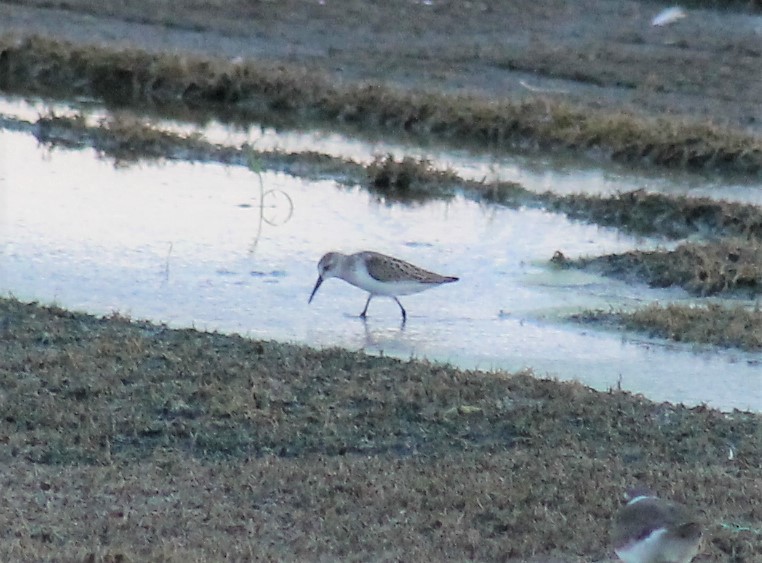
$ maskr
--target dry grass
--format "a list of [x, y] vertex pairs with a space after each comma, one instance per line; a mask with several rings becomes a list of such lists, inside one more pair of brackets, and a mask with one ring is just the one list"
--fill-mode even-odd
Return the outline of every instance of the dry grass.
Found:
[[762, 240], [762, 210], [759, 206], [735, 202], [719, 201], [704, 197], [673, 196], [637, 190], [606, 197], [581, 194], [572, 195], [542, 194], [548, 209], [564, 212], [571, 217], [644, 235], [657, 235], [676, 239], [699, 235], [712, 238], [737, 237]]
[[684, 243], [672, 251], [636, 251], [590, 258], [568, 260], [559, 252], [551, 260], [560, 267], [576, 267], [589, 269], [633, 282], [644, 281], [655, 287], [681, 286], [691, 293], [703, 296], [721, 294], [741, 295], [751, 297], [758, 296], [762, 288], [762, 243], [758, 240], [724, 239], [717, 242], [704, 244]]
[[646, 119], [623, 113], [583, 110], [562, 102], [538, 98], [521, 101], [495, 101], [474, 96], [405, 91], [381, 84], [336, 84], [326, 75], [292, 66], [167, 54], [150, 54], [144, 51], [93, 46], [83, 46], [36, 37], [19, 39], [4, 36], [0, 41], [0, 87], [9, 91], [64, 96], [91, 96], [113, 104], [139, 106], [190, 107], [245, 122], [254, 120], [266, 112], [284, 112], [334, 122], [345, 122], [449, 140], [454, 139], [500, 148], [532, 145], [541, 148], [565, 148], [606, 153], [616, 160], [676, 167], [724, 169], [753, 174], [762, 172], [762, 142], [752, 135], [707, 124], [688, 123], [678, 119]]
[[[672, 251], [632, 251], [620, 254], [570, 260], [558, 251], [551, 261], [559, 267], [573, 267], [586, 268], [633, 282], [645, 282], [657, 287], [677, 285], [698, 296], [725, 295], [756, 298], [762, 289], [762, 245], [758, 239], [728, 239], [702, 244], [684, 243]], [[757, 351], [762, 348], [762, 317], [758, 308], [750, 309], [748, 304], [729, 307], [713, 304], [698, 306], [652, 304], [634, 312], [588, 311], [571, 317], [576, 320], [586, 322], [601, 322], [677, 341], [700, 343]], [[723, 217], [722, 213], [709, 212], [710, 217]]]
[[250, 166], [255, 160], [259, 167], [288, 173], [300, 177], [312, 179], [331, 178], [341, 183], [363, 183], [367, 178], [367, 168], [349, 160], [312, 152], [286, 153], [276, 150], [258, 151], [250, 145], [234, 146], [210, 143], [197, 134], [182, 135], [157, 127], [151, 120], [126, 112], [118, 112], [94, 125], [89, 124], [86, 115], [62, 116], [52, 113], [41, 117], [34, 123], [14, 121], [15, 128], [32, 133], [38, 141], [50, 148], [76, 149], [86, 147], [93, 147], [100, 157], [112, 159], [116, 166], [126, 166], [139, 161], [171, 159], [200, 162], [215, 162], [238, 166]]
[[198, 134], [183, 136], [155, 128], [136, 118], [123, 113], [110, 116], [101, 120], [97, 126], [89, 126], [84, 115], [62, 116], [51, 113], [39, 118], [35, 124], [34, 135], [41, 142], [49, 145], [76, 148], [88, 146], [93, 147], [100, 155], [113, 158], [116, 163], [133, 162], [140, 159], [160, 159], [171, 158], [178, 153], [178, 148], [186, 152], [196, 153], [204, 149], [212, 153], [215, 147], [201, 141]]
[[448, 560], [599, 561], [609, 557], [608, 526], [623, 487], [641, 481], [663, 494], [699, 507], [708, 522], [708, 538], [701, 561], [751, 561], [762, 556], [762, 417], [654, 403], [622, 392], [597, 393], [578, 385], [539, 380], [526, 374], [468, 372], [431, 364], [376, 358], [339, 350], [316, 351], [298, 347], [131, 322], [116, 316], [104, 319], [2, 299], [0, 306], [2, 405], [0, 456], [4, 465], [2, 493], [5, 526], [0, 537], [0, 558], [7, 560], [208, 560], [253, 558], [284, 560]]
[[461, 179], [451, 170], [441, 171], [434, 168], [429, 160], [406, 157], [399, 161], [394, 159], [392, 154], [384, 156], [377, 156], [367, 168], [367, 172], [369, 179], [369, 191], [388, 203], [396, 202], [405, 203], [421, 203], [434, 199], [451, 199], [454, 195], [453, 187]]
[[581, 322], [612, 323], [629, 330], [635, 330], [647, 333], [652, 337], [666, 338], [674, 341], [702, 343], [725, 347], [733, 347], [749, 351], [762, 351], [762, 312], [758, 309], [750, 310], [739, 306], [727, 307], [716, 304], [710, 304], [703, 306], [689, 306], [674, 304], [663, 306], [659, 304], [652, 304], [642, 309], [631, 312], [615, 312], [591, 311], [571, 317]]

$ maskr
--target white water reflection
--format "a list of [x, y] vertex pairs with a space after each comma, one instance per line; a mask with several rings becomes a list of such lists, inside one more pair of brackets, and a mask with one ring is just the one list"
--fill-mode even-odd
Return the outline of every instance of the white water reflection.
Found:
[[[615, 252], [656, 244], [539, 211], [483, 207], [463, 199], [411, 208], [379, 205], [364, 190], [340, 188], [331, 181], [309, 182], [277, 173], [263, 173], [264, 187], [286, 193], [294, 209], [284, 210], [285, 199], [266, 201], [263, 210], [275, 225], [260, 224], [259, 177], [244, 168], [178, 163], [136, 166], [117, 170], [109, 162], [96, 159], [92, 151], [42, 151], [28, 135], [0, 131], [0, 241], [0, 292], [100, 314], [119, 311], [137, 318], [319, 346], [340, 346], [402, 357], [424, 357], [482, 369], [532, 367], [538, 374], [578, 380], [602, 390], [620, 385], [658, 400], [762, 411], [762, 389], [757, 356], [733, 352], [693, 353], [689, 348], [628, 339], [559, 322], [561, 313], [592, 307], [617, 307], [658, 300], [686, 299], [680, 290], [651, 290], [586, 274], [552, 271], [547, 262], [556, 249], [569, 256]], [[309, 307], [306, 301], [316, 277], [316, 261], [327, 250], [353, 251], [366, 248], [394, 254], [434, 270], [462, 277], [460, 282], [402, 299], [410, 315], [406, 328], [400, 329], [398, 307], [390, 300], [373, 300], [366, 325], [356, 317], [364, 305], [365, 293], [337, 280], [328, 280]]]

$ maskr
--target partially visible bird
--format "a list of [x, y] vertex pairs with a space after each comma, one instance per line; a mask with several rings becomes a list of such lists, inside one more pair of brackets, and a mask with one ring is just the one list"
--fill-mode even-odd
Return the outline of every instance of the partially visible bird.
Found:
[[703, 532], [701, 523], [696, 515], [682, 504], [658, 498], [644, 489], [636, 488], [627, 492], [625, 496], [628, 502], [616, 515], [612, 534], [615, 552], [624, 563], [690, 563], [698, 553]]

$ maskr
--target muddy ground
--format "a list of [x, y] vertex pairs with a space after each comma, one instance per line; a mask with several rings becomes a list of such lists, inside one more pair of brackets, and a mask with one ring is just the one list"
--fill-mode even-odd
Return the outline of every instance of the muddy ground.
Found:
[[[708, 532], [699, 560], [749, 562], [762, 559], [762, 417], [661, 404], [619, 392], [597, 393], [577, 385], [540, 381], [525, 374], [488, 374], [365, 356], [338, 350], [321, 351], [130, 322], [120, 318], [101, 319], [4, 300], [0, 301], [0, 405], [0, 476], [2, 484], [0, 559], [87, 561], [345, 560], [606, 561], [613, 557], [607, 531], [622, 489], [638, 481], [698, 509]], [[193, 57], [253, 60], [270, 65], [290, 81], [306, 76], [293, 90], [315, 107], [327, 91], [348, 91], [367, 80], [382, 85], [350, 98], [330, 118], [362, 113], [361, 105], [393, 98], [389, 115], [374, 118], [400, 134], [427, 128], [420, 108], [442, 103], [441, 94], [469, 94], [466, 122], [499, 104], [534, 115], [528, 124], [517, 117], [518, 136], [535, 134], [549, 120], [572, 134], [586, 113], [613, 127], [590, 128], [580, 143], [560, 143], [590, 155], [645, 157], [645, 164], [694, 166], [691, 149], [716, 136], [720, 145], [698, 159], [699, 168], [731, 162], [734, 173], [759, 174], [762, 151], [762, 19], [758, 2], [690, 3], [686, 18], [667, 28], [653, 28], [648, 22], [665, 6], [652, 2], [599, 1], [425, 2], [184, 0], [172, 1], [30, 0], [0, 3], [0, 84], [18, 94], [46, 93], [56, 80], [66, 96], [103, 94], [103, 88], [144, 87], [120, 58], [106, 52], [117, 72], [104, 74], [102, 61], [87, 66], [83, 52], [134, 47], [174, 57], [180, 67]], [[733, 244], [749, 244], [750, 256], [759, 256], [758, 210], [729, 206], [700, 214], [745, 229]], [[740, 278], [736, 257], [728, 278], [755, 294], [762, 284], [756, 259]], [[631, 132], [656, 128], [675, 141], [656, 151], [650, 146], [663, 141], [630, 139]], [[451, 103], [443, 135], [452, 138], [472, 130], [458, 122], [459, 105]], [[217, 80], [211, 93], [182, 87], [180, 99], [231, 95]], [[278, 91], [267, 107], [292, 110], [297, 103]], [[149, 101], [178, 92], [154, 79]], [[671, 217], [661, 200], [642, 197], [643, 204]], [[383, 88], [420, 93], [417, 98], [396, 98]], [[131, 91], [118, 104], [146, 103]], [[394, 112], [408, 102], [413, 108], [404, 118]], [[58, 52], [66, 64], [48, 65]]]
[[[357, 0], [213, 1], [29, 0], [0, 3], [0, 32], [36, 33], [50, 38], [159, 51], [246, 58], [294, 64], [328, 73], [334, 81], [374, 80], [407, 88], [482, 94], [491, 98], [532, 99], [540, 92], [549, 97], [588, 107], [709, 121], [757, 133], [762, 132], [762, 11], [755, 2], [693, 2], [686, 18], [669, 27], [653, 27], [649, 22], [664, 6], [656, 2], [587, 0], [575, 2], [519, 0], [510, 2], [445, 0], [428, 2], [396, 0], [380, 3]], [[721, 10], [700, 9], [720, 4], [729, 8]]]

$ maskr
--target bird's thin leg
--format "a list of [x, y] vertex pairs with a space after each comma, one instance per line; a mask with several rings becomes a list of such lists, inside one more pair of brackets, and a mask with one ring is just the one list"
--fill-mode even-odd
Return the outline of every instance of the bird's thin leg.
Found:
[[406, 312], [400, 301], [399, 301], [397, 297], [394, 297], [395, 302], [396, 301], [400, 308], [402, 314], [403, 324], [406, 322]]
[[369, 304], [373, 296], [372, 294], [369, 294], [367, 301], [363, 310], [359, 316], [364, 319], [366, 318], [366, 315]]

